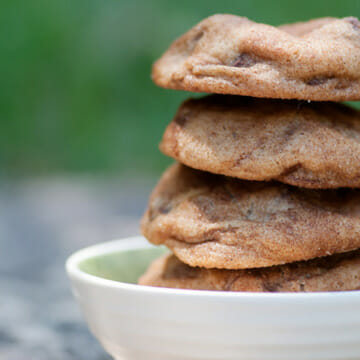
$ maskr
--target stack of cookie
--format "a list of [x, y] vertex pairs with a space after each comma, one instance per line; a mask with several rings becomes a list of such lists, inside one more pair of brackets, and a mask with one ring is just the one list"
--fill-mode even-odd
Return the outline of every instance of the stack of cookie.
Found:
[[203, 21], [173, 43], [168, 50], [154, 65], [153, 78], [156, 84], [168, 88], [223, 94], [188, 100], [182, 105], [166, 130], [160, 147], [163, 152], [179, 161], [166, 171], [153, 193], [142, 222], [142, 232], [153, 244], [165, 244], [173, 253], [156, 260], [140, 280], [140, 284], [179, 288], [242, 291], [327, 291], [360, 289], [360, 189], [360, 148], [360, 112], [333, 101], [360, 100], [360, 22], [355, 18], [325, 18], [276, 28], [231, 15], [216, 15]]

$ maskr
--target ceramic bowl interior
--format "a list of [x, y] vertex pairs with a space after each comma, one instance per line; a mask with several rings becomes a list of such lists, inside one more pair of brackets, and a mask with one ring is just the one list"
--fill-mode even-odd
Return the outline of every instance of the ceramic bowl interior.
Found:
[[139, 278], [146, 270], [152, 261], [169, 251], [163, 247], [148, 247], [146, 248], [133, 249], [124, 251], [119, 251], [112, 253], [106, 253], [96, 256], [87, 258], [79, 263], [79, 269], [87, 274], [108, 280], [131, 284], [136, 284]]

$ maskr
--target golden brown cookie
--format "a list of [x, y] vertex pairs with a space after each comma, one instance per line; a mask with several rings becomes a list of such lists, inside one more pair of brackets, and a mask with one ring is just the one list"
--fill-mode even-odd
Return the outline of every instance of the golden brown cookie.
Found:
[[152, 286], [174, 288], [201, 290], [260, 292], [307, 292], [360, 290], [360, 249], [356, 251], [300, 262], [266, 268], [237, 270], [206, 269], [198, 267], [191, 267], [183, 263], [172, 254], [166, 255], [154, 261], [143, 276], [139, 280], [139, 284]]
[[198, 99], [188, 100], [181, 106], [173, 120], [166, 129], [160, 148], [166, 154], [193, 168], [248, 180], [269, 180], [274, 179], [297, 186], [311, 188], [360, 187], [360, 112], [341, 104], [322, 102], [308, 102], [260, 99], [245, 97], [216, 95]]
[[342, 19], [326, 18], [277, 27], [256, 23], [245, 18], [231, 15], [214, 15], [204, 20], [175, 41], [160, 59], [153, 66], [152, 78], [157, 85], [168, 88], [199, 92], [230, 94], [273, 98], [340, 101], [360, 99], [360, 24], [357, 18], [351, 17]]
[[164, 244], [171, 249], [180, 260], [192, 266], [232, 269], [262, 267], [319, 257], [360, 248], [360, 190], [345, 189], [313, 190], [298, 188], [275, 182], [259, 182], [245, 181], [192, 169], [176, 163], [166, 171], [150, 198], [149, 206], [142, 220], [142, 232], [149, 241], [155, 244]]

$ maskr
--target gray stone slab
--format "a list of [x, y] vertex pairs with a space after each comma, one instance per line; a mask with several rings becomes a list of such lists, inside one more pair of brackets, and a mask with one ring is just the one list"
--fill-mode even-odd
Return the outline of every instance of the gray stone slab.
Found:
[[154, 184], [154, 180], [108, 180], [80, 178], [45, 179], [12, 183], [2, 182], [0, 192], [0, 359], [9, 360], [62, 360], [73, 359], [102, 360], [109, 359], [94, 337], [89, 332], [77, 305], [72, 296], [64, 269], [65, 258], [76, 250], [100, 242], [138, 234], [138, 223], [146, 204], [149, 192]]

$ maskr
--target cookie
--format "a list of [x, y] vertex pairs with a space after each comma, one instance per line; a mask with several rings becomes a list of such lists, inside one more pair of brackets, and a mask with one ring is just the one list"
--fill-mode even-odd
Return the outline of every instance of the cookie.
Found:
[[215, 95], [186, 101], [180, 108], [175, 117], [166, 130], [159, 148], [166, 154], [193, 168], [248, 180], [276, 180], [301, 187], [314, 188], [360, 187], [360, 112], [342, 104], [322, 102], [306, 102], [262, 99], [234, 96]]
[[339, 101], [360, 100], [360, 23], [357, 18], [351, 17], [341, 19], [326, 18], [277, 27], [256, 23], [245, 18], [231, 15], [214, 15], [204, 20], [175, 41], [159, 60], [153, 65], [152, 78], [157, 85], [168, 88], [198, 92], [229, 94], [272, 98]]
[[210, 268], [234, 269], [263, 267], [303, 260], [354, 250], [360, 247], [360, 190], [350, 189], [312, 190], [294, 187], [276, 182], [258, 182], [241, 180], [192, 169], [180, 164], [175, 164], [166, 171], [151, 195], [148, 208], [142, 220], [142, 232], [149, 241], [155, 244], [164, 244], [173, 251], [178, 258], [189, 265]]
[[236, 291], [251, 292], [308, 292], [360, 290], [360, 250], [355, 251], [307, 261], [258, 269], [233, 270], [206, 269], [198, 267], [191, 267], [183, 263], [173, 255], [166, 255], [154, 261], [143, 276], [139, 280], [139, 284], [152, 286], [174, 288], [201, 290]]

